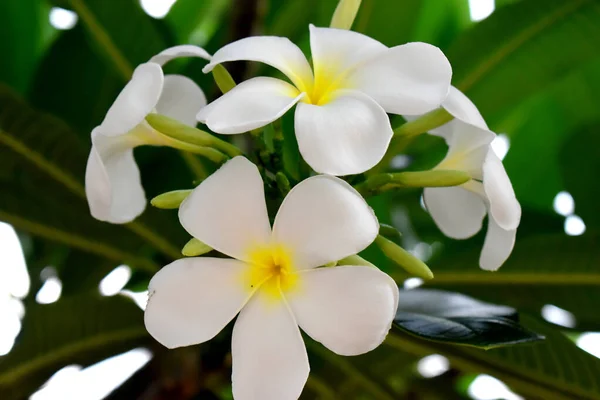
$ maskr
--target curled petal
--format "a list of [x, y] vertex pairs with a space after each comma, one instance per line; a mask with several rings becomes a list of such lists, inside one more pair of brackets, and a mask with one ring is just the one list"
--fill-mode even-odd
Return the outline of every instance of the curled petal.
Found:
[[211, 339], [229, 323], [247, 302], [252, 292], [242, 284], [241, 278], [247, 266], [238, 260], [197, 257], [177, 260], [161, 269], [151, 280], [149, 286], [149, 298], [145, 313], [145, 324], [148, 331], [155, 339], [168, 348], [173, 348], [201, 343]]
[[376, 101], [389, 113], [414, 115], [426, 113], [440, 106], [448, 94], [452, 72], [451, 67], [446, 57], [437, 47], [424, 43], [417, 42], [394, 47], [389, 49], [356, 68], [347, 79], [354, 89], [359, 90], [369, 95]]
[[521, 216], [521, 208], [519, 203], [516, 198], [512, 185], [501, 161], [491, 148], [490, 149], [483, 165], [483, 185], [489, 204], [490, 212], [491, 216], [502, 229], [509, 230], [514, 230], [518, 227]]
[[488, 126], [477, 108], [471, 100], [455, 87], [451, 86], [447, 96], [442, 105], [445, 109], [457, 119], [485, 130], [488, 130]]
[[110, 136], [115, 136], [122, 135], [128, 132], [144, 121], [145, 117], [156, 107], [162, 92], [164, 79], [162, 70], [160, 66], [154, 63], [145, 63], [137, 67], [133, 74], [132, 78], [119, 95], [108, 111], [101, 125], [97, 128], [103, 135]]
[[500, 268], [510, 255], [514, 246], [516, 235], [516, 229], [510, 230], [505, 230], [496, 223], [493, 218], [489, 218], [488, 223], [488, 228], [479, 261], [481, 268], [485, 270], [494, 271]]
[[102, 137], [97, 130], [92, 133], [93, 141], [99, 145], [94, 144], [91, 149], [86, 168], [85, 179], [85, 188], [87, 200], [92, 216], [99, 220], [118, 224], [130, 222], [142, 213], [146, 205], [146, 199], [144, 190], [141, 184], [140, 172], [134, 158], [132, 148], [118, 145], [108, 146], [101, 141], [111, 141], [111, 137]]
[[339, 176], [361, 173], [368, 170], [374, 166], [381, 160], [387, 149], [393, 133], [387, 114], [374, 100], [357, 91], [339, 91], [334, 93], [336, 97], [325, 105], [320, 106], [304, 103], [299, 103], [295, 115], [295, 128], [300, 152], [305, 160], [316, 172]]
[[386, 51], [387, 47], [381, 43], [365, 35], [348, 30], [315, 27], [312, 23], [310, 26], [310, 39], [311, 51], [315, 72], [316, 86], [323, 85], [355, 67], [360, 63]]
[[483, 218], [486, 216], [486, 207], [484, 201], [480, 196], [461, 187], [448, 187], [446, 188], [428, 188], [424, 189], [424, 201], [429, 212], [439, 229], [447, 236], [456, 239], [465, 239], [472, 236], [481, 230]]
[[383, 342], [390, 328], [398, 306], [398, 288], [394, 280], [377, 268], [360, 266], [342, 266], [330, 268], [320, 268], [301, 272], [301, 290], [291, 293], [288, 297], [289, 304], [300, 327], [315, 340], [320, 342], [335, 353], [348, 356], [363, 354], [376, 348]]
[[257, 36], [255, 37], [249, 37], [236, 41], [225, 46], [218, 50], [213, 56], [210, 62], [202, 69], [205, 73], [210, 72], [216, 65], [224, 62], [241, 60], [262, 62], [276, 68], [285, 74], [296, 86], [299, 90], [304, 91], [308, 89], [312, 85], [313, 79], [312, 71], [307, 59], [299, 48], [287, 38], [271, 36]]
[[155, 109], [159, 113], [175, 119], [185, 124], [192, 126], [196, 126], [196, 115], [199, 110], [207, 104], [206, 98], [203, 92], [194, 81], [184, 76], [178, 75], [167, 75], [164, 79], [164, 88]]
[[149, 62], [157, 63], [161, 66], [175, 58], [186, 57], [197, 57], [205, 59], [210, 61], [211, 57], [210, 54], [200, 47], [192, 45], [187, 44], [185, 45], [180, 45], [168, 48], [162, 51], [150, 59]]
[[301, 99], [304, 95], [293, 86], [279, 79], [264, 77], [257, 77], [245, 81], [238, 85], [215, 101], [200, 110], [197, 116], [198, 121], [204, 123], [214, 132], [225, 134], [234, 134], [246, 132], [256, 128], [262, 127], [278, 119]]
[[274, 301], [259, 291], [248, 303], [240, 313], [234, 327], [232, 339], [232, 356], [233, 360], [232, 377], [233, 397], [238, 400], [294, 400], [298, 399], [308, 378], [310, 368], [305, 346], [295, 320], [283, 299]]
[[275, 243], [281, 243], [290, 249], [297, 268], [301, 269], [317, 267], [358, 253], [368, 246], [377, 236], [379, 227], [377, 219], [372, 210], [358, 192], [343, 180], [330, 176], [320, 175], [306, 179], [293, 188], [284, 200], [275, 219], [273, 230], [273, 239]]
[[248, 253], [256, 246], [267, 246], [270, 242], [271, 230], [266, 206], [262, 179], [256, 166], [243, 157], [239, 156], [229, 161], [199, 185], [184, 201], [180, 206], [179, 217], [182, 226], [193, 236], [212, 248], [237, 259], [246, 261], [251, 260]]

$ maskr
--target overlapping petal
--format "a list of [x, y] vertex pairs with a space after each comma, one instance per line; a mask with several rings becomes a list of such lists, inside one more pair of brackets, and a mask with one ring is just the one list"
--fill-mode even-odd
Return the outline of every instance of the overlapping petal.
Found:
[[252, 298], [240, 313], [234, 327], [232, 341], [232, 355], [233, 359], [232, 374], [233, 395], [236, 400], [294, 400], [298, 399], [308, 378], [310, 368], [305, 346], [295, 319], [284, 301], [274, 302], [259, 290]]
[[245, 60], [262, 62], [276, 68], [282, 72], [302, 91], [309, 90], [312, 85], [313, 79], [312, 70], [308, 61], [300, 49], [288, 39], [283, 37], [267, 36], [257, 36], [242, 39], [231, 43], [218, 50], [213, 56], [210, 62], [203, 69], [204, 73], [209, 72], [217, 65], [224, 62]]
[[198, 121], [202, 122], [215, 132], [225, 134], [233, 134], [245, 132], [264, 126], [279, 118], [299, 101], [305, 95], [298, 91], [295, 87], [288, 83], [278, 79], [266, 77], [257, 77], [245, 81], [238, 85], [215, 101], [200, 110], [197, 116]]
[[488, 228], [479, 261], [481, 268], [485, 270], [494, 271], [500, 268], [510, 255], [514, 246], [516, 237], [516, 229], [510, 230], [506, 230], [500, 227], [493, 218], [489, 218], [488, 223]]
[[179, 219], [182, 225], [191, 235], [215, 249], [234, 258], [246, 261], [250, 260], [248, 252], [254, 247], [259, 246], [263, 247], [270, 244], [271, 230], [266, 207], [262, 178], [256, 166], [242, 156], [233, 158], [199, 185], [186, 199], [180, 206]]
[[144, 190], [141, 184], [140, 172], [134, 159], [131, 147], [117, 145], [107, 146], [101, 141], [110, 141], [112, 137], [103, 137], [96, 129], [92, 134], [94, 144], [91, 149], [86, 168], [85, 177], [85, 187], [86, 195], [92, 216], [99, 220], [117, 224], [129, 222], [142, 213], [146, 205], [146, 199]]
[[348, 76], [347, 80], [352, 87], [365, 93], [371, 97], [385, 109], [387, 113], [414, 115], [426, 113], [440, 106], [448, 94], [452, 72], [449, 62], [439, 48], [425, 43], [409, 43], [404, 45], [393, 47], [372, 58], [358, 67]]
[[134, 72], [132, 78], [120, 93], [117, 98], [108, 111], [102, 123], [98, 128], [103, 135], [110, 136], [124, 135], [142, 122], [145, 118], [156, 106], [162, 93], [164, 78], [162, 69], [158, 64], [152, 63], [145, 63], [137, 67]]
[[194, 45], [184, 44], [186, 45], [180, 45], [168, 48], [162, 51], [156, 55], [152, 57], [149, 61], [160, 65], [161, 66], [173, 59], [183, 57], [198, 57], [203, 59], [210, 60], [211, 58], [210, 54], [204, 49]]
[[326, 104], [319, 106], [303, 103], [298, 104], [295, 114], [295, 129], [300, 152], [305, 161], [317, 172], [335, 175], [347, 175], [361, 173], [371, 168], [381, 160], [387, 149], [393, 133], [387, 114], [377, 103], [367, 96], [357, 91], [339, 91], [334, 99]]
[[487, 130], [488, 126], [474, 103], [465, 95], [452, 85], [449, 90], [448, 95], [443, 102], [442, 105], [447, 111], [457, 119], [480, 128]]
[[286, 245], [292, 252], [296, 267], [300, 269], [313, 268], [358, 253], [372, 243], [378, 233], [379, 225], [374, 213], [357, 191], [341, 179], [324, 175], [320, 175], [306, 179], [293, 188], [284, 200], [276, 216], [273, 228], [273, 242]]
[[365, 35], [348, 30], [315, 27], [312, 23], [309, 28], [310, 30], [310, 43], [316, 82], [316, 86], [326, 84], [325, 80], [335, 80], [341, 78], [344, 73], [348, 72], [359, 64], [373, 57], [386, 51], [387, 47], [381, 43]]
[[246, 265], [238, 260], [210, 258], [190, 258], [178, 260], [164, 267], [152, 279], [149, 285], [149, 299], [145, 313], [145, 324], [148, 331], [155, 339], [168, 348], [173, 348], [201, 343], [211, 339], [229, 323], [247, 302], [252, 292], [241, 284], [240, 278], [244, 272]]
[[173, 118], [187, 125], [196, 126], [196, 113], [207, 104], [206, 98], [203, 92], [194, 81], [187, 77], [180, 75], [167, 75], [164, 79], [164, 86], [160, 97], [156, 106], [157, 113]]
[[491, 148], [483, 164], [483, 185], [489, 204], [490, 212], [491, 216], [502, 229], [509, 230], [514, 230], [518, 227], [521, 216], [521, 208], [519, 203], [516, 198], [512, 185], [501, 161]]
[[483, 200], [480, 196], [461, 187], [450, 187], [446, 188], [425, 188], [423, 194], [426, 207], [439, 229], [447, 236], [456, 239], [465, 239], [474, 235], [481, 229], [483, 220], [486, 214], [486, 206]]
[[287, 298], [300, 327], [310, 336], [338, 354], [343, 355], [358, 355], [372, 350], [381, 344], [389, 331], [398, 306], [398, 288], [394, 280], [377, 268], [358, 266], [341, 266], [330, 268], [319, 268], [301, 272], [302, 287], [300, 291], [292, 292]]

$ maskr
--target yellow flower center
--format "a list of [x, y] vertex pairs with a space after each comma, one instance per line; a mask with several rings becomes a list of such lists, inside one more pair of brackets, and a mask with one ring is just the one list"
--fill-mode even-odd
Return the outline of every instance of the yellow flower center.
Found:
[[275, 245], [270, 247], [261, 247], [253, 249], [249, 254], [250, 264], [244, 282], [251, 290], [255, 290], [260, 287], [264, 292], [274, 299], [279, 299], [282, 293], [293, 289], [297, 287], [299, 277], [293, 262], [291, 252], [283, 246], [279, 245]]
[[314, 105], [324, 105], [335, 99], [335, 92], [340, 89], [347, 87], [348, 82], [346, 80], [347, 73], [340, 73], [340, 69], [332, 62], [316, 66], [314, 71], [315, 77], [312, 85], [305, 85], [306, 97], [301, 101]]

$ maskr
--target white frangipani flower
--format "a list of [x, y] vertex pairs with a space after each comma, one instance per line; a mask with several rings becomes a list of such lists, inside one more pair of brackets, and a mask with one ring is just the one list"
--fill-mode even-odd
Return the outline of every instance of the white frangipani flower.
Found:
[[442, 105], [455, 119], [430, 133], [444, 138], [449, 148], [448, 153], [436, 169], [447, 169], [462, 170], [470, 173], [472, 180], [460, 186], [443, 188], [424, 188], [424, 200], [427, 208], [437, 225], [446, 236], [458, 239], [465, 239], [474, 235], [481, 229], [484, 216], [488, 215], [488, 228], [479, 263], [484, 270], [497, 270], [506, 260], [512, 251], [521, 215], [521, 208], [502, 163], [491, 147], [495, 134], [489, 130], [483, 118], [473, 103], [457, 89], [452, 87], [447, 98]]
[[437, 108], [447, 95], [450, 86], [451, 68], [447, 59], [437, 47], [423, 43], [411, 43], [390, 48], [375, 40], [357, 32], [328, 28], [318, 28], [310, 25], [310, 38], [313, 69], [300, 49], [286, 38], [265, 36], [245, 38], [227, 45], [216, 52], [204, 71], [208, 72], [220, 63], [238, 60], [247, 60], [263, 62], [278, 69], [288, 77], [292, 83], [269, 77], [257, 77], [245, 81], [200, 111], [197, 118], [215, 132], [226, 134], [238, 134], [264, 126], [276, 120], [295, 105], [295, 130], [300, 152], [305, 160], [315, 171], [332, 175], [345, 175], [361, 173], [371, 168], [379, 162], [387, 150], [393, 132], [386, 112], [396, 114], [422, 114]]
[[299, 398], [309, 373], [309, 363], [299, 327], [316, 340], [340, 355], [355, 355], [367, 352], [381, 344], [390, 329], [398, 304], [398, 288], [390, 277], [376, 268], [361, 266], [318, 267], [360, 252], [376, 238], [379, 226], [373, 211], [352, 187], [338, 178], [322, 175], [312, 177], [295, 186], [283, 201], [271, 230], [266, 206], [262, 180], [257, 168], [245, 158], [237, 156], [199, 185], [180, 206], [179, 217], [184, 228], [196, 238], [233, 259], [203, 257], [182, 259], [169, 264], [155, 275], [149, 285], [149, 299], [145, 314], [145, 323], [150, 334], [166, 347], [172, 348], [202, 343], [214, 337], [239, 313], [232, 334], [233, 373], [231, 377], [235, 399], [287, 400]]
[[146, 123], [145, 118], [149, 113], [156, 112], [171, 117], [189, 125], [195, 126], [195, 115], [206, 103], [205, 95], [199, 87], [189, 78], [179, 75], [164, 75], [161, 66], [172, 59], [179, 57], [199, 57], [209, 60], [210, 56], [204, 49], [190, 45], [183, 45], [167, 49], [155, 56], [148, 62], [137, 67], [131, 79], [118, 96], [101, 123], [91, 133], [92, 147], [88, 160], [85, 179], [86, 194], [92, 216], [96, 219], [113, 223], [124, 223], [132, 221], [146, 208], [146, 197], [141, 183], [139, 170], [133, 156], [133, 148], [142, 145], [169, 145], [169, 139], [158, 133]]

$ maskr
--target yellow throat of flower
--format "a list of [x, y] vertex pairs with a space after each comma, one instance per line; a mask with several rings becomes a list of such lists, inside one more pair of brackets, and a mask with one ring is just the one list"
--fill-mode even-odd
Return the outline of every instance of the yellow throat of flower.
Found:
[[249, 254], [250, 264], [244, 282], [248, 285], [250, 290], [255, 290], [260, 287], [268, 296], [274, 299], [279, 299], [282, 293], [294, 289], [298, 284], [298, 275], [295, 267], [293, 263], [291, 252], [283, 246], [279, 245], [268, 247], [262, 247], [251, 250]]
[[322, 66], [320, 65], [314, 70], [315, 74], [314, 83], [307, 85], [303, 85], [306, 95], [303, 101], [309, 104], [320, 106], [324, 105], [334, 100], [336, 91], [347, 86], [346, 78], [347, 74], [345, 73], [340, 74], [339, 69], [330, 63]]

